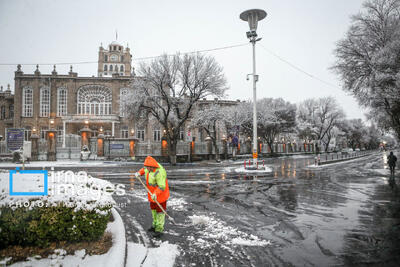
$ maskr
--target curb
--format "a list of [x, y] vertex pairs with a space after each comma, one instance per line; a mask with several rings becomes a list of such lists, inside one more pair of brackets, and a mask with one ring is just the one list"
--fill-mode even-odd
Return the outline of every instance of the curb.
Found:
[[[116, 226], [117, 231], [111, 231], [108, 229], [112, 234], [113, 244], [108, 253], [108, 259], [104, 262], [103, 266], [107, 266], [124, 267], [126, 263], [127, 251], [127, 246], [126, 237], [125, 226], [121, 217], [115, 208], [112, 208], [111, 210], [114, 220], [111, 224]], [[123, 253], [119, 252], [123, 251]], [[113, 228], [110, 229], [113, 230]]]

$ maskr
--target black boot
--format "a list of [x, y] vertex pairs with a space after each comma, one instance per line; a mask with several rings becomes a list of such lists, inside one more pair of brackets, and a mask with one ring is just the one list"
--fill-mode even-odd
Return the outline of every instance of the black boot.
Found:
[[155, 232], [155, 228], [153, 226], [151, 227], [146, 231], [151, 232]]
[[164, 233], [155, 231], [153, 234], [153, 237], [156, 238], [161, 238], [162, 234]]

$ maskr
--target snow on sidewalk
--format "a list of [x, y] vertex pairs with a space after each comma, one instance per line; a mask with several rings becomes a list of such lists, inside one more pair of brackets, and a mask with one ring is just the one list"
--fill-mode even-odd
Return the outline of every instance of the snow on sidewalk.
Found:
[[[108, 223], [106, 231], [112, 233], [113, 244], [107, 253], [100, 255], [86, 255], [86, 251], [84, 249], [75, 251], [75, 255], [66, 255], [66, 251], [62, 249], [55, 250], [54, 253], [47, 258], [43, 259], [36, 259], [33, 257], [29, 257], [27, 262], [18, 262], [10, 266], [13, 267], [26, 267], [30, 266], [41, 267], [53, 266], [74, 267], [79, 266], [83, 267], [87, 266], [106, 267], [110, 266], [117, 267], [123, 267], [125, 258], [125, 244], [126, 246], [125, 230], [123, 222], [120, 216], [116, 210], [112, 208], [112, 213], [114, 218], [113, 222]], [[136, 265], [126, 265], [129, 266], [138, 266]]]
[[[180, 253], [177, 245], [169, 244], [166, 240], [166, 242], [161, 243], [159, 247], [151, 248], [147, 248], [140, 244], [128, 242], [127, 246], [128, 248], [128, 252], [126, 266], [141, 266], [166, 267], [173, 266], [176, 258]], [[143, 262], [143, 265], [140, 264]]]

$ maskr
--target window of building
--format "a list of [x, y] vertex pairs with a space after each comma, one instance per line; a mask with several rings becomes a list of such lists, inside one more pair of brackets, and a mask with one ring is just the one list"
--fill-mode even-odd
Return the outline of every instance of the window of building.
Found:
[[63, 126], [57, 126], [57, 142], [58, 144], [62, 144], [63, 142]]
[[120, 91], [120, 117], [125, 117], [126, 115], [126, 99], [128, 92], [128, 88], [121, 88]]
[[179, 140], [184, 140], [184, 133], [185, 133], [183, 129], [181, 128], [180, 127]]
[[40, 90], [40, 112], [39, 116], [42, 117], [48, 117], [50, 114], [50, 91], [48, 87], [42, 87]]
[[46, 126], [42, 126], [40, 129], [40, 139], [46, 139], [47, 141], [47, 137], [48, 127]]
[[121, 130], [121, 138], [128, 138], [129, 136], [128, 126], [123, 126]]
[[3, 104], [3, 106], [1, 106], [1, 118], [2, 120], [6, 119], [6, 108]]
[[109, 67], [110, 71], [113, 71], [113, 65], [110, 65], [110, 69]]
[[136, 136], [139, 141], [144, 141], [145, 137], [145, 130], [143, 129], [137, 129], [136, 132]]
[[33, 113], [33, 91], [31, 87], [25, 87], [23, 88], [22, 97], [22, 116], [25, 117], [32, 117]]
[[153, 131], [153, 140], [156, 141], [161, 141], [161, 133], [160, 129], [156, 129], [154, 130]]
[[108, 70], [107, 65], [104, 65], [104, 71], [107, 71]]
[[79, 88], [77, 96], [78, 96], [78, 105], [77, 110], [78, 114], [99, 115], [108, 115], [112, 113], [112, 97], [111, 90], [105, 86], [97, 85], [86, 85]]
[[104, 57], [104, 61], [107, 62], [108, 60], [108, 55], [105, 55]]
[[122, 64], [120, 67], [120, 72], [123, 72], [124, 70], [124, 66]]
[[32, 133], [31, 128], [30, 126], [26, 126], [24, 130], [24, 140], [26, 141], [30, 141], [31, 139], [31, 135]]
[[14, 106], [12, 103], [9, 107], [9, 117], [11, 120], [14, 116]]
[[62, 87], [57, 89], [57, 116], [63, 116], [67, 115], [67, 89], [64, 87]]
[[119, 51], [121, 51], [121, 47], [119, 47]]

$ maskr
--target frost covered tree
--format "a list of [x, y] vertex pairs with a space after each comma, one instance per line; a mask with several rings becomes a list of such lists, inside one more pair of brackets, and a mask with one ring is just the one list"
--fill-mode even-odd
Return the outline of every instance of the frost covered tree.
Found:
[[368, 130], [367, 128], [361, 119], [351, 119], [349, 120], [344, 120], [340, 125], [340, 127], [346, 139], [347, 143], [348, 146], [354, 149], [358, 147], [359, 148], [364, 147], [367, 142]]
[[226, 114], [225, 110], [220, 104], [214, 103], [208, 106], [202, 106], [201, 109], [196, 109], [191, 119], [190, 126], [192, 128], [197, 128], [200, 130], [204, 130], [211, 139], [215, 150], [215, 157], [216, 161], [220, 161], [219, 154], [219, 149], [217, 143], [217, 133], [218, 129], [225, 128]]
[[[261, 139], [267, 143], [272, 153], [273, 151], [273, 144], [276, 137], [285, 132], [290, 132], [294, 129], [296, 122], [296, 106], [290, 103], [285, 101], [281, 98], [276, 99], [270, 98], [263, 98], [257, 102], [257, 134]], [[250, 102], [242, 102], [236, 106], [232, 107], [228, 115], [230, 121], [232, 121], [234, 115], [241, 128], [241, 132], [252, 136], [253, 130], [253, 104]]]
[[184, 127], [185, 123], [188, 119], [195, 104], [201, 99], [208, 96], [223, 97], [226, 90], [226, 80], [221, 66], [217, 63], [213, 57], [206, 56], [199, 54], [187, 54], [183, 55], [177, 54], [173, 56], [164, 55], [154, 60], [150, 64], [142, 63], [139, 68], [138, 74], [140, 77], [134, 79], [131, 92], [127, 95], [126, 107], [127, 111], [131, 118], [139, 123], [151, 118], [157, 121], [165, 130], [165, 136], [168, 144], [169, 152], [169, 157], [171, 164], [176, 164], [176, 147], [179, 139], [180, 129]]
[[297, 118], [299, 126], [300, 124], [299, 134], [303, 139], [307, 134], [313, 139], [318, 140], [317, 147], [317, 153], [320, 149], [320, 142], [325, 147], [325, 151], [327, 151], [331, 140], [333, 136], [335, 129], [345, 117], [343, 110], [338, 104], [335, 98], [331, 97], [325, 97], [317, 99], [308, 99], [300, 103], [298, 107]]
[[273, 144], [275, 140], [280, 134], [293, 132], [295, 128], [296, 124], [296, 106], [289, 102], [285, 101], [281, 98], [273, 99], [275, 98], [265, 98], [257, 101], [257, 120], [258, 136], [267, 143], [270, 149], [271, 153], [273, 153]]
[[400, 0], [369, 0], [364, 3], [362, 12], [352, 17], [352, 23], [345, 37], [338, 42], [335, 52], [337, 60], [332, 68], [339, 74], [344, 84], [344, 89], [354, 95], [360, 104], [365, 107], [371, 108], [374, 114], [385, 114], [388, 124], [395, 132], [398, 138], [400, 138]]

